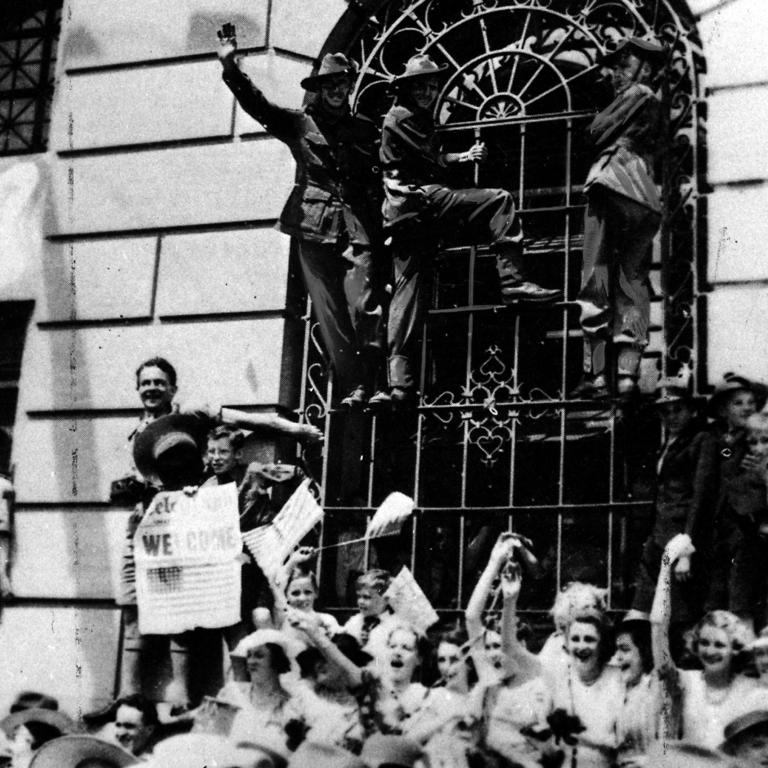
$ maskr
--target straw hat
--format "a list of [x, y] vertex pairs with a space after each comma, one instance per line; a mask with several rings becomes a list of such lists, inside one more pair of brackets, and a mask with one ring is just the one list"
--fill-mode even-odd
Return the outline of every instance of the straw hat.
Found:
[[152, 479], [159, 477], [159, 459], [165, 453], [174, 449], [183, 449], [189, 452], [189, 462], [199, 461], [202, 474], [202, 464], [201, 453], [206, 437], [208, 425], [205, 420], [193, 415], [173, 413], [156, 419], [137, 434], [134, 440], [133, 455], [136, 468], [145, 478]]
[[45, 708], [31, 708], [17, 711], [0, 720], [0, 728], [9, 738], [13, 737], [13, 733], [18, 726], [31, 722], [42, 723], [56, 728], [63, 733], [71, 733], [77, 730], [74, 721], [62, 712]]

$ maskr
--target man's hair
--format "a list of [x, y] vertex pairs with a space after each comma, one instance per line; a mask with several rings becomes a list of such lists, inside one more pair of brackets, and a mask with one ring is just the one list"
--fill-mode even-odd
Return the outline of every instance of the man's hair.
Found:
[[136, 371], [137, 388], [139, 385], [140, 375], [143, 369], [147, 367], [156, 367], [163, 371], [167, 376], [171, 386], [175, 387], [177, 382], [177, 374], [173, 365], [166, 359], [158, 356], [149, 359], [140, 364]]
[[211, 430], [207, 436], [208, 441], [228, 438], [230, 440], [233, 451], [236, 451], [243, 447], [244, 440], [244, 436], [241, 431], [225, 425], [220, 425]]
[[381, 569], [371, 569], [366, 572], [357, 578], [355, 586], [358, 590], [366, 587], [371, 589], [381, 595], [387, 590], [391, 583], [392, 579], [391, 575], [388, 571]]
[[114, 705], [114, 709], [115, 717], [120, 706], [126, 706], [141, 711], [144, 725], [146, 727], [154, 726], [158, 724], [158, 717], [156, 708], [154, 703], [148, 700], [139, 694], [133, 694], [116, 699]]

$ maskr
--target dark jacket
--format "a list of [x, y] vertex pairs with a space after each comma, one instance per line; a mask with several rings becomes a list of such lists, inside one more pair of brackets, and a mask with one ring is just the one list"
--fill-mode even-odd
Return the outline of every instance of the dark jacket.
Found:
[[598, 184], [647, 207], [656, 212], [661, 211], [661, 202], [653, 177], [654, 154], [658, 151], [663, 125], [660, 100], [649, 87], [639, 84], [633, 84], [620, 94], [602, 111], [596, 116], [588, 128], [589, 134], [600, 154], [590, 170], [584, 189], [587, 193], [593, 185]]
[[657, 475], [656, 514], [653, 537], [662, 548], [676, 533], [688, 533], [698, 548], [704, 544], [701, 537], [708, 538], [716, 500], [718, 481], [718, 447], [716, 439], [709, 431], [700, 431], [699, 425], [693, 423], [662, 451], [663, 458]]
[[384, 178], [385, 199], [382, 210], [386, 227], [399, 224], [408, 219], [418, 220], [418, 215], [427, 202], [421, 186], [444, 183], [446, 173], [445, 164], [441, 161], [440, 146], [432, 114], [426, 110], [412, 109], [402, 104], [394, 104], [385, 117], [382, 129], [380, 156]]
[[243, 109], [262, 124], [270, 134], [288, 146], [296, 162], [297, 169], [295, 185], [283, 209], [277, 227], [280, 231], [300, 239], [345, 246], [349, 243], [366, 246], [376, 242], [380, 228], [380, 210], [381, 192], [378, 162], [378, 130], [371, 120], [348, 112], [339, 117], [328, 114], [318, 105], [311, 105], [304, 110], [285, 109], [270, 102], [245, 73], [238, 70], [232, 73], [224, 72], [223, 78]]

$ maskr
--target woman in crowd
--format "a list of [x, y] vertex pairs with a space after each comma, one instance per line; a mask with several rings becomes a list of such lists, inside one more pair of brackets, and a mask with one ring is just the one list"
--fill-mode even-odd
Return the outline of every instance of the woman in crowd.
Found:
[[664, 674], [674, 675], [681, 690], [682, 704], [682, 738], [699, 746], [715, 749], [723, 742], [725, 726], [753, 706], [758, 681], [741, 674], [749, 654], [745, 651], [753, 638], [751, 631], [735, 614], [721, 610], [710, 611], [697, 623], [687, 638], [688, 650], [701, 662], [701, 670], [676, 670], [672, 664], [669, 646], [670, 599], [673, 567], [679, 557], [689, 557], [694, 552], [687, 536], [679, 535], [670, 540], [664, 552], [658, 586], [652, 609], [654, 662], [657, 669]]
[[576, 736], [577, 742], [573, 749], [579, 768], [607, 768], [613, 764], [617, 745], [617, 718], [625, 695], [619, 670], [607, 664], [615, 650], [612, 629], [604, 612], [594, 607], [578, 611], [570, 617], [565, 633], [565, 647], [570, 660], [565, 671], [557, 667], [547, 678], [550, 688], [550, 709], [552, 713], [558, 710], [565, 715], [577, 719], [583, 729]]
[[529, 734], [543, 727], [548, 704], [548, 696], [539, 659], [520, 642], [517, 623], [517, 603], [522, 583], [520, 567], [513, 559], [521, 544], [518, 538], [501, 536], [495, 550], [494, 567], [501, 570], [501, 592], [503, 599], [501, 640], [504, 669], [503, 674], [498, 680], [479, 690], [473, 710], [479, 725], [478, 748], [493, 760], [504, 759], [523, 766], [535, 764], [539, 754], [539, 746], [532, 741]]
[[281, 677], [292, 671], [290, 659], [296, 651], [286, 633], [273, 629], [260, 629], [243, 638], [231, 654], [233, 661], [244, 660], [249, 680], [242, 682], [234, 681], [227, 683], [219, 693], [217, 698], [238, 708], [233, 721], [229, 737], [235, 742], [255, 740], [256, 736], [289, 745], [285, 728], [292, 721], [306, 722], [307, 718], [300, 697], [293, 695], [283, 684]]

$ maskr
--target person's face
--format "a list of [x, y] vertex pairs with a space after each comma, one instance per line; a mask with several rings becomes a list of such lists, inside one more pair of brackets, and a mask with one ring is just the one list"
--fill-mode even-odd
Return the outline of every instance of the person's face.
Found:
[[145, 730], [143, 718], [143, 714], [140, 710], [122, 703], [117, 711], [115, 721], [115, 738], [121, 747], [127, 751], [134, 753], [139, 746]]
[[484, 635], [484, 650], [487, 659], [495, 669], [500, 670], [503, 668], [503, 655], [500, 634], [492, 630], [487, 630]]
[[297, 610], [308, 612], [312, 610], [317, 596], [315, 589], [309, 577], [300, 577], [292, 580], [289, 585], [286, 594], [286, 598], [289, 606]]
[[321, 99], [324, 105], [332, 109], [338, 109], [346, 104], [352, 87], [352, 82], [349, 76], [341, 74], [336, 76], [331, 77], [321, 83], [320, 90]]
[[615, 63], [611, 69], [610, 78], [615, 93], [618, 94], [622, 92], [634, 82], [643, 82], [647, 67], [637, 56], [631, 53], [623, 53]]
[[33, 756], [33, 750], [34, 738], [29, 730], [23, 725], [19, 725], [14, 731], [10, 746], [11, 756], [11, 768], [27, 768]]
[[705, 673], [729, 673], [734, 655], [732, 647], [727, 634], [724, 630], [711, 626], [704, 626], [700, 633], [697, 648], [697, 655], [703, 666]]
[[758, 430], [750, 429], [747, 438], [751, 454], [762, 459], [768, 459], [768, 430]]
[[176, 387], [172, 386], [166, 373], [156, 366], [146, 366], [139, 371], [137, 386], [137, 390], [143, 406], [146, 412], [155, 416], [170, 412], [173, 398], [176, 392]]
[[637, 683], [640, 679], [643, 673], [643, 667], [641, 654], [639, 649], [633, 640], [631, 634], [625, 632], [620, 634], [617, 639], [616, 648], [614, 659], [620, 670], [625, 685], [632, 685]]
[[221, 437], [214, 439], [209, 439], [208, 442], [206, 456], [211, 468], [216, 475], [222, 475], [230, 472], [236, 466], [239, 452], [232, 449], [232, 440], [228, 437]]
[[416, 637], [412, 632], [404, 629], [397, 629], [391, 633], [387, 644], [388, 650], [390, 674], [393, 680], [407, 682], [411, 681], [419, 660]]
[[410, 91], [411, 97], [417, 106], [422, 109], [428, 110], [433, 106], [438, 94], [439, 88], [439, 84], [437, 78], [429, 77], [417, 77], [410, 86]]
[[374, 589], [368, 586], [362, 586], [357, 588], [357, 608], [364, 617], [371, 617], [378, 616], [385, 610], [386, 604], [386, 599]]
[[672, 436], [680, 434], [691, 421], [693, 417], [693, 412], [689, 405], [681, 401], [664, 404], [660, 410], [662, 419], [668, 433]]
[[465, 659], [462, 656], [460, 646], [453, 643], [445, 642], [441, 642], [438, 647], [437, 652], [437, 666], [439, 674], [444, 680], [447, 689], [461, 692], [465, 692], [468, 687], [467, 674], [468, 670]]
[[741, 737], [735, 751], [735, 756], [747, 766], [759, 766], [768, 767], [768, 728], [764, 725], [758, 730], [756, 728], [754, 733], [748, 733]]
[[600, 632], [594, 624], [580, 621], [574, 621], [569, 626], [566, 637], [566, 646], [577, 672], [588, 674], [598, 670], [600, 663], [599, 653], [600, 647]]
[[251, 679], [262, 679], [270, 675], [272, 671], [272, 661], [270, 649], [267, 646], [264, 645], [249, 649], [246, 653], [246, 668]]
[[721, 410], [721, 412], [727, 423], [729, 430], [745, 429], [747, 419], [756, 412], [756, 404], [754, 394], [747, 390], [737, 390], [731, 394], [727, 401]]
[[759, 646], [754, 651], [754, 660], [756, 669], [763, 684], [768, 685], [768, 646]]

